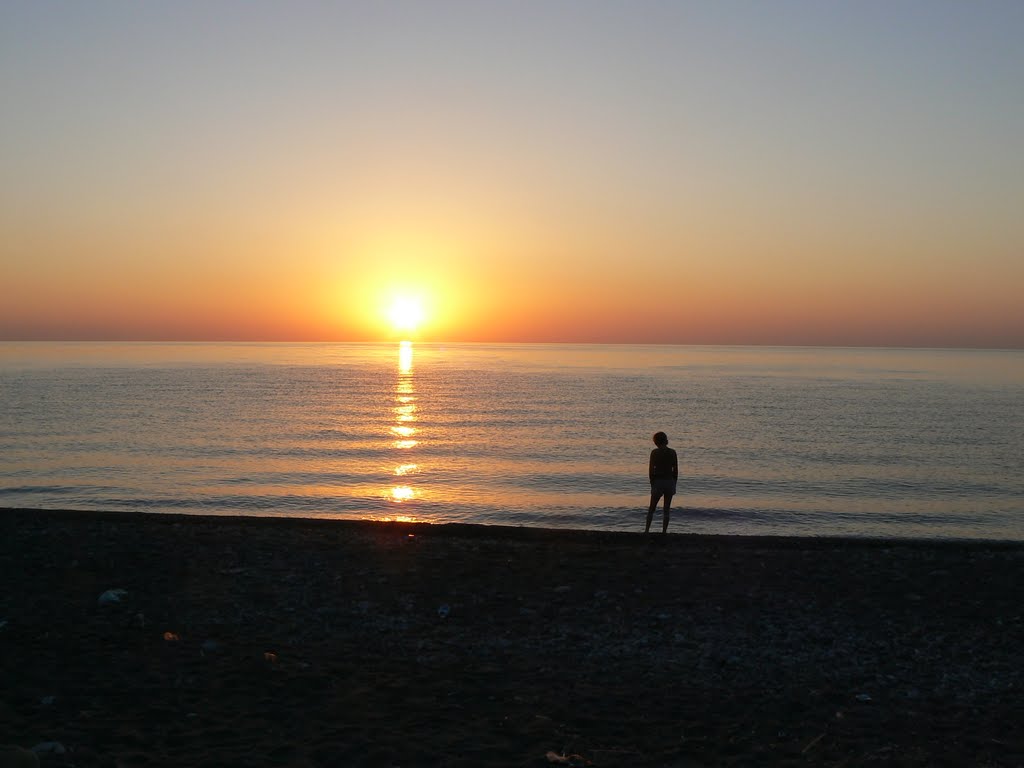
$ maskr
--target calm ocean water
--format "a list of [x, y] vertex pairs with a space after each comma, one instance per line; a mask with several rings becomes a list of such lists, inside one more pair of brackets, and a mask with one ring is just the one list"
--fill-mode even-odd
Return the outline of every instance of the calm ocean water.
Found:
[[671, 530], [710, 533], [1024, 539], [1024, 352], [857, 349], [575, 345], [0, 343], [0, 506], [42, 508], [421, 520], [621, 530], [642, 530], [648, 491], [646, 466], [652, 432], [663, 428], [680, 455], [681, 483]]

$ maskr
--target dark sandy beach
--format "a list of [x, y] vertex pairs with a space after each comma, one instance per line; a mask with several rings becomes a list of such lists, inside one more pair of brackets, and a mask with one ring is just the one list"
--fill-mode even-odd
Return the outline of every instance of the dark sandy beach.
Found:
[[[832, 765], [1015, 766], [1024, 764], [1024, 544], [703, 537], [682, 534], [654, 535], [489, 527], [0, 510], [0, 743], [38, 751], [43, 766], [546, 766], [556, 756], [596, 766]], [[99, 602], [107, 590], [123, 590], [119, 601]]]

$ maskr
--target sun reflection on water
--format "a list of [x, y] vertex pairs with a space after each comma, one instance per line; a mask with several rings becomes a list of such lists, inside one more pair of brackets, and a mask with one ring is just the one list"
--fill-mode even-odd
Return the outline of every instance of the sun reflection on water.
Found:
[[[392, 435], [399, 438], [392, 443], [392, 447], [403, 452], [409, 451], [417, 446], [419, 441], [413, 438], [420, 430], [413, 425], [417, 420], [417, 408], [414, 382], [413, 345], [411, 341], [401, 341], [399, 345], [398, 353], [397, 380], [395, 388], [395, 405], [392, 409], [396, 423], [389, 428]], [[405, 484], [392, 486], [387, 489], [386, 498], [393, 503], [403, 503], [414, 499], [420, 494], [413, 486]], [[394, 468], [393, 474], [408, 483], [408, 476], [417, 472], [420, 467], [403, 456], [403, 462]], [[394, 519], [406, 518], [412, 519], [407, 516], [400, 516]]]
[[413, 347], [411, 341], [401, 341], [399, 344], [399, 375], [411, 375], [413, 360]]
[[418, 518], [408, 515], [390, 515], [380, 518], [385, 522], [391, 522], [410, 523], [421, 522]]
[[391, 488], [391, 495], [392, 499], [399, 502], [408, 500], [414, 498], [415, 492], [410, 486], [395, 486]]

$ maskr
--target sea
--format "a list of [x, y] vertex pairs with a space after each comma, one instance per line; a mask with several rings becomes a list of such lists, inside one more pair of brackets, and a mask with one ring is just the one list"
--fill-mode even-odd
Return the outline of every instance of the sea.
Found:
[[0, 507], [166, 513], [419, 521], [624, 531], [642, 530], [649, 498], [647, 464], [654, 431], [664, 430], [680, 458], [680, 479], [669, 530], [674, 533], [1024, 540], [1024, 351], [647, 345], [371, 343], [114, 343], [0, 342]]

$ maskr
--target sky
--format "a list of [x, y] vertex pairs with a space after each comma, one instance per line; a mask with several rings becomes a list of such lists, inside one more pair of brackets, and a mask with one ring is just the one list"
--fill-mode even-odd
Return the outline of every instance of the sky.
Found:
[[[678, 2], [267, 2], [81, 3], [1, 0], [0, 16], [0, 339], [372, 341], [411, 335], [422, 340], [904, 346], [1024, 348], [1024, 2], [873, 1]], [[388, 320], [395, 299], [418, 304], [423, 320], [414, 333]]]

